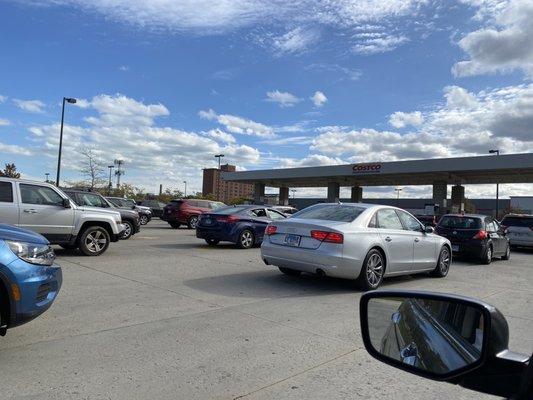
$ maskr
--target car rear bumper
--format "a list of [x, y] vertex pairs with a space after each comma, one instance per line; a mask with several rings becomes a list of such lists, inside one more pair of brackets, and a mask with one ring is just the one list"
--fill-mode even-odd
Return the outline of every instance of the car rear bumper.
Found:
[[359, 276], [362, 265], [362, 260], [352, 259], [346, 259], [340, 250], [337, 254], [321, 252], [319, 248], [314, 250], [273, 244], [266, 239], [262, 242], [261, 251], [261, 255], [263, 260], [267, 265], [271, 265], [293, 269], [304, 272], [313, 273], [323, 273], [328, 276], [349, 279], [355, 279]]
[[462, 242], [452, 242], [452, 251], [454, 256], [459, 256], [480, 258], [484, 257], [486, 252], [487, 246], [485, 242], [474, 243]]
[[60, 267], [56, 265], [50, 266], [38, 266], [29, 264], [22, 260], [17, 260], [10, 264], [10, 268], [15, 269], [22, 267], [28, 272], [23, 276], [16, 274], [17, 280], [11, 283], [17, 285], [21, 297], [18, 301], [14, 299], [14, 295], [11, 296], [14, 305], [8, 328], [14, 327], [30, 321], [46, 311], [54, 302], [58, 294], [62, 284], [62, 271]]
[[530, 239], [526, 238], [509, 236], [509, 241], [511, 245], [516, 246], [529, 247], [533, 247], [533, 239]]
[[196, 236], [197, 238], [206, 240], [209, 239], [229, 242], [236, 243], [237, 239], [236, 235], [220, 230], [208, 229], [198, 226], [196, 229]]

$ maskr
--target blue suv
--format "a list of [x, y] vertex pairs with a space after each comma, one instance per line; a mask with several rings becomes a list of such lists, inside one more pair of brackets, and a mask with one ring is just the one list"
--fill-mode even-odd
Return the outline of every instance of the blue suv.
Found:
[[56, 298], [62, 284], [62, 272], [60, 267], [54, 264], [55, 254], [48, 241], [42, 236], [36, 233], [4, 224], [0, 224], [0, 335], [4, 337], [7, 329], [23, 324], [33, 319], [48, 309]]

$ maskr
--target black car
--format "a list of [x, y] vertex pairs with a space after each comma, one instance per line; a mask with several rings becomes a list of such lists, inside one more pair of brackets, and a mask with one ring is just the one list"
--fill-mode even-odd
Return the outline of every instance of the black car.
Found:
[[140, 220], [139, 215], [136, 211], [124, 209], [116, 206], [97, 193], [80, 190], [68, 189], [63, 189], [63, 192], [67, 194], [78, 206], [85, 206], [103, 208], [110, 208], [120, 213], [123, 224], [125, 225], [125, 229], [120, 238], [124, 240], [129, 238], [140, 231]]
[[137, 203], [138, 205], [148, 207], [150, 208], [152, 212], [152, 216], [160, 218], [163, 214], [163, 210], [166, 204], [157, 200], [144, 200], [142, 201]]
[[117, 207], [123, 209], [128, 209], [135, 210], [139, 215], [141, 225], [146, 225], [150, 221], [152, 216], [152, 212], [149, 207], [141, 206], [137, 205], [135, 201], [131, 199], [116, 197], [106, 197], [106, 199]]
[[510, 259], [510, 243], [505, 229], [493, 217], [484, 215], [472, 214], [447, 214], [443, 215], [436, 227], [436, 233], [450, 240], [452, 247], [452, 251], [455, 255], [462, 256], [467, 256], [479, 259], [485, 264], [490, 264], [494, 257], [500, 257], [505, 260]]

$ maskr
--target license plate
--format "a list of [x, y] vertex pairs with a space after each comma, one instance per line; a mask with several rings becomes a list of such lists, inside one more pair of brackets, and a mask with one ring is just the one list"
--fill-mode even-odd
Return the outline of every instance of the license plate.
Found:
[[285, 237], [285, 243], [290, 246], [297, 247], [299, 246], [300, 242], [301, 236], [292, 234], [287, 234]]
[[454, 252], [458, 252], [459, 250], [459, 245], [452, 245], [452, 251]]

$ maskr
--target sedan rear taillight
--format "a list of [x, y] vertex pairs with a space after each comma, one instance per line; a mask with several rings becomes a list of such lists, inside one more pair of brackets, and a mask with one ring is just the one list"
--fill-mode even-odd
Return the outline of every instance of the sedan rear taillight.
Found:
[[479, 230], [475, 236], [474, 235], [473, 239], [482, 240], [486, 239], [488, 236], [487, 232], [484, 230]]
[[330, 243], [341, 244], [343, 243], [343, 234], [340, 233], [324, 231], [312, 230], [311, 233], [311, 237], [322, 242], [326, 242]]
[[266, 235], [272, 235], [276, 233], [277, 231], [277, 227], [273, 225], [268, 225], [265, 231]]
[[221, 216], [216, 218], [217, 222], [230, 223], [235, 223], [239, 221], [239, 217], [234, 215], [230, 215], [228, 216]]

